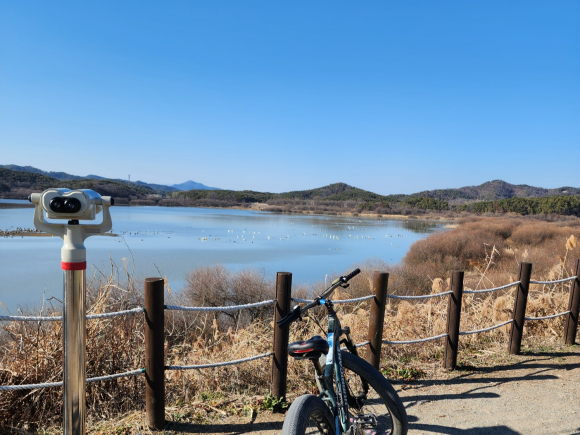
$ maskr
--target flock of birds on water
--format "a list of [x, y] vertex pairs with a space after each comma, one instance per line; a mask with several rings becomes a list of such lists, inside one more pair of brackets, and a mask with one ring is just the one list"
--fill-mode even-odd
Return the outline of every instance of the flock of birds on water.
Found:
[[30, 228], [14, 227], [10, 227], [10, 229], [4, 230], [0, 230], [0, 234], [1, 234], [3, 238], [12, 238], [15, 236], [19, 236], [23, 237], [22, 234], [27, 234], [25, 235], [34, 234], [38, 234], [42, 233], [42, 232], [36, 229]]
[[[340, 240], [342, 236], [352, 240], [374, 240], [377, 238], [363, 235], [347, 234], [350, 232], [370, 230], [376, 230], [374, 227], [361, 228], [354, 225], [347, 225], [346, 228], [339, 229], [334, 235], [321, 229], [310, 234], [304, 232], [300, 235], [296, 235], [280, 234], [280, 236], [269, 235], [261, 236], [261, 231], [255, 231], [227, 229], [228, 242], [237, 243], [247, 243], [247, 242], [259, 244], [261, 239], [262, 243], [270, 240], [274, 241], [278, 239], [283, 242], [294, 237], [317, 236], [325, 237], [331, 240]], [[120, 231], [116, 234], [120, 237], [119, 243], [125, 242], [126, 237], [137, 237], [144, 241], [142, 237], [153, 236], [164, 236], [170, 239], [174, 231], [150, 231]], [[1, 232], [4, 238], [12, 238], [16, 234], [20, 235], [21, 233], [30, 234], [42, 233], [38, 230], [30, 228], [12, 228]], [[196, 239], [202, 242], [220, 241], [225, 238], [210, 234], [206, 235], [202, 235]], [[386, 234], [385, 238], [393, 238], [392, 234]], [[234, 240], [234, 232], [242, 232], [236, 236]], [[189, 228], [199, 230], [199, 228], [186, 226]], [[393, 231], [402, 232], [402, 229], [396, 229]], [[396, 237], [403, 237], [403, 234], [397, 234]], [[340, 248], [334, 248], [337, 252]], [[200, 232], [205, 233], [203, 229]], [[255, 239], [257, 235], [259, 240]], [[312, 227], [317, 228], [313, 224]], [[395, 248], [399, 248], [398, 244]], [[294, 226], [294, 223], [289, 224]]]
[[[213, 229], [214, 234], [209, 234], [205, 235], [206, 231], [202, 228], [200, 237], [196, 239], [201, 242], [212, 242], [225, 241], [227, 237], [227, 242], [243, 244], [244, 243], [256, 244], [277, 240], [283, 242], [295, 237], [316, 236], [326, 237], [331, 240], [340, 240], [342, 236], [352, 240], [374, 240], [377, 238], [363, 235], [349, 234], [344, 233], [359, 231], [373, 230], [377, 229], [373, 227], [362, 228], [349, 225], [345, 229], [339, 230], [334, 234], [325, 231], [321, 229], [308, 235], [305, 231], [301, 234], [288, 234], [272, 235], [273, 231], [268, 235], [262, 235], [260, 231], [253, 231], [246, 229], [241, 230], [227, 229], [227, 235], [218, 235], [214, 233], [224, 229]], [[160, 235], [170, 238], [174, 231], [121, 231], [117, 234], [124, 237], [134, 237], [155, 236]], [[385, 238], [393, 238], [392, 234], [386, 234]], [[188, 228], [199, 231], [199, 228], [186, 226]], [[393, 231], [402, 232], [402, 229], [396, 229]], [[403, 234], [397, 234], [396, 237], [403, 237]], [[341, 248], [333, 248], [338, 251]], [[140, 241], [145, 241], [142, 237]], [[240, 234], [235, 235], [236, 231]], [[317, 228], [313, 224], [312, 227]], [[395, 248], [399, 248], [398, 244]], [[289, 224], [294, 226], [294, 223]]]

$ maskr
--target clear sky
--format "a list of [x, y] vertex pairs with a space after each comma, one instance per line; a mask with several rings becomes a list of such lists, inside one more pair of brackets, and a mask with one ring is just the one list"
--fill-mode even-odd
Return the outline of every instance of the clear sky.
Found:
[[277, 192], [313, 188], [340, 181], [382, 194], [416, 192], [421, 190], [475, 185], [494, 179], [545, 187], [580, 186], [580, 1], [330, 1], [61, 1], [57, 2], [0, 0], [0, 164], [30, 165], [44, 169], [82, 175], [91, 174], [166, 184], [193, 180], [211, 186]]

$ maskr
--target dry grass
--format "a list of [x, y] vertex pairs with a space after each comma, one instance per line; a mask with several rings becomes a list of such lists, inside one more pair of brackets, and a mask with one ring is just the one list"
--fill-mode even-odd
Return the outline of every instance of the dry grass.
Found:
[[[5, 385], [62, 381], [62, 326], [60, 322], [14, 322], [3, 324], [0, 339], [0, 384]], [[135, 316], [87, 321], [87, 377], [120, 372], [143, 366], [143, 354], [134, 350], [143, 347], [143, 316]], [[25, 428], [35, 428], [41, 423], [44, 427], [61, 421], [62, 389], [56, 388], [41, 389], [0, 393], [0, 421], [4, 424]], [[129, 284], [122, 287], [117, 284], [120, 280], [118, 270], [111, 268], [108, 276], [97, 274], [87, 283], [88, 313], [93, 314], [132, 308], [143, 305], [131, 276], [127, 275], [125, 281]], [[105, 417], [120, 412], [125, 412], [134, 409], [136, 403], [143, 403], [141, 380], [134, 378], [124, 378], [87, 385], [87, 408]], [[56, 304], [39, 310], [38, 314], [50, 316], [60, 314], [60, 308]]]
[[[525, 260], [534, 263], [533, 279], [554, 279], [571, 276], [580, 251], [577, 240], [580, 236], [578, 221], [552, 223], [520, 219], [480, 219], [463, 220], [459, 227], [415, 243], [401, 264], [393, 267], [374, 259], [357, 266], [363, 270], [347, 290], [339, 290], [333, 298], [341, 299], [370, 294], [373, 270], [391, 271], [389, 292], [401, 294], [437, 293], [447, 290], [450, 271], [457, 268], [466, 270], [465, 288], [488, 288], [517, 280], [518, 263]], [[270, 367], [268, 358], [240, 365], [214, 369], [167, 372], [167, 417], [169, 421], [201, 423], [221, 415], [249, 415], [267, 408], [265, 398], [269, 391]], [[271, 307], [240, 313], [188, 313], [171, 311], [166, 313], [166, 356], [168, 364], [196, 364], [232, 360], [270, 351], [273, 326]], [[0, 337], [0, 385], [56, 381], [62, 379], [62, 356], [61, 327], [59, 323], [16, 322], [3, 325]], [[91, 377], [143, 367], [143, 315], [87, 322], [87, 376]], [[91, 433], [149, 433], [144, 426], [144, 379], [139, 376], [87, 385], [87, 402]], [[187, 289], [169, 303], [205, 305], [239, 304], [273, 298], [274, 282], [257, 269], [233, 273], [219, 266], [191, 271]], [[21, 432], [56, 433], [61, 422], [62, 395], [60, 389], [48, 389], [0, 393], [0, 419], [5, 431]], [[384, 339], [401, 340], [432, 336], [445, 332], [447, 303], [444, 297], [420, 303], [389, 301], [384, 329]], [[112, 269], [97, 275], [88, 283], [88, 304], [90, 312], [114, 311], [142, 305], [141, 285], [125, 270]], [[404, 379], [426, 376], [441, 365], [442, 343], [438, 341], [418, 345], [384, 346], [381, 368], [389, 377]], [[491, 294], [465, 295], [462, 310], [461, 331], [484, 328], [511, 318], [514, 292], [510, 289]], [[566, 311], [569, 285], [531, 285], [527, 316], [540, 316]], [[524, 342], [556, 343], [562, 339], [563, 318], [526, 323]], [[362, 303], [355, 306], [339, 305], [338, 310], [342, 323], [350, 326], [356, 343], [365, 341], [368, 327], [368, 303]], [[463, 354], [506, 345], [509, 325], [485, 334], [462, 336], [461, 345]], [[290, 360], [288, 381], [289, 399], [315, 389], [310, 365]], [[326, 328], [324, 314], [320, 309], [291, 327], [290, 341], [307, 338], [316, 333], [323, 335]], [[310, 288], [300, 287], [293, 290], [295, 296], [304, 297], [320, 291], [325, 283], [318, 283]], [[42, 310], [45, 315], [57, 315], [58, 305]]]

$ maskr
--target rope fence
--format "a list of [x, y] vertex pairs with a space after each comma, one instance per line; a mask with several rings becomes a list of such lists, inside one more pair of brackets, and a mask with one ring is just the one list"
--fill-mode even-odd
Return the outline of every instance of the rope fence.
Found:
[[507, 288], [518, 285], [522, 282], [518, 281], [515, 281], [517, 282], [510, 283], [502, 286], [489, 289], [475, 290], [464, 290], [463, 294], [464, 293], [471, 294], [485, 293], [498, 291]]
[[[378, 369], [381, 355], [381, 345], [405, 345], [429, 342], [445, 338], [444, 367], [451, 370], [456, 367], [460, 336], [485, 333], [510, 324], [509, 353], [519, 353], [525, 321], [537, 321], [566, 316], [564, 336], [566, 344], [574, 344], [577, 331], [580, 303], [580, 260], [577, 262], [576, 276], [550, 281], [531, 281], [531, 263], [521, 263], [518, 281], [489, 289], [463, 290], [464, 273], [460, 271], [452, 272], [449, 291], [434, 294], [418, 295], [393, 295], [387, 293], [388, 273], [374, 272], [372, 286], [374, 294], [351, 299], [335, 300], [334, 305], [370, 301], [368, 340], [355, 345], [358, 349], [367, 345], [366, 360]], [[196, 370], [230, 366], [272, 357], [271, 395], [277, 398], [285, 397], [288, 365], [288, 354], [289, 328], [278, 328], [275, 323], [291, 311], [291, 302], [309, 303], [313, 300], [291, 297], [291, 273], [279, 272], [276, 281], [276, 298], [248, 304], [211, 307], [194, 307], [164, 304], [164, 280], [160, 278], [147, 278], [145, 288], [145, 306], [115, 312], [86, 315], [86, 319], [103, 319], [145, 313], [147, 320], [144, 324], [145, 332], [145, 368], [125, 372], [86, 379], [87, 383], [140, 375], [147, 372], [148, 385], [145, 391], [147, 403], [155, 403], [155, 407], [163, 407], [153, 411], [147, 409], [149, 422], [153, 421], [148, 412], [164, 417], [165, 404], [164, 399], [165, 378], [163, 372], [173, 370]], [[165, 365], [165, 311], [205, 312], [225, 312], [263, 307], [274, 305], [273, 351], [236, 360], [194, 365]], [[431, 337], [397, 341], [382, 339], [387, 299], [404, 300], [425, 300], [449, 295], [447, 311], [447, 332]], [[490, 327], [471, 331], [460, 331], [461, 302], [464, 294], [479, 294], [499, 291], [517, 286], [512, 319]], [[566, 282], [572, 282], [568, 311], [541, 317], [526, 317], [525, 312], [530, 284], [551, 285]], [[28, 390], [64, 386], [61, 381], [33, 384], [0, 386], [0, 391]], [[0, 321], [63, 321], [63, 316], [3, 316]], [[162, 426], [165, 422], [160, 420], [151, 427]]]
[[167, 310], [192, 311], [233, 311], [237, 310], [254, 308], [272, 304], [276, 303], [276, 300], [267, 300], [260, 302], [241, 305], [228, 306], [208, 307], [189, 307], [169, 305], [165, 305], [164, 308]]
[[436, 336], [419, 339], [412, 340], [396, 341], [382, 340], [382, 343], [391, 345], [395, 345], [412, 344], [426, 342], [436, 340], [448, 336], [448, 333], [444, 333]]
[[310, 303], [314, 301], [315, 300], [310, 300], [298, 298], [291, 298], [291, 301], [301, 303]]
[[[63, 380], [58, 382], [46, 383], [33, 384], [29, 384], [6, 386], [0, 386], [0, 391], [5, 391], [24, 390], [45, 388], [56, 387], [63, 387]], [[100, 381], [124, 377], [135, 376], [145, 373], [145, 369], [138, 369], [132, 371], [110, 375], [108, 375], [86, 379], [86, 383], [98, 382]]]
[[528, 321], [544, 320], [549, 319], [555, 318], [569, 314], [570, 314], [571, 310], [570, 312], [569, 310], [564, 312], [552, 315], [541, 317], [525, 317], [525, 320]]
[[447, 291], [447, 292], [438, 293], [436, 294], [426, 295], [408, 296], [404, 296], [387, 294], [387, 298], [403, 300], [411, 300], [426, 299], [444, 296], [452, 293], [451, 291]]
[[504, 322], [487, 328], [471, 331], [469, 331], [459, 332], [459, 335], [468, 335], [486, 332], [496, 329], [511, 323], [513, 322], [513, 318], [509, 320]]
[[[375, 298], [375, 296], [373, 295], [368, 295], [370, 296], [366, 296], [352, 299], [338, 300], [333, 300], [331, 301], [335, 304], [340, 304], [353, 303], [360, 302], [368, 300]], [[292, 298], [291, 300], [295, 302], [304, 303], [310, 303], [314, 301], [315, 300], [311, 300], [296, 298]]]
[[574, 276], [575, 277], [571, 277], [557, 280], [549, 281], [537, 281], [529, 280], [530, 284], [541, 284], [548, 285], [566, 282], [574, 280], [578, 278]]
[[[0, 321], [63, 321], [63, 316], [0, 316]], [[86, 315], [87, 320], [95, 319], [108, 318], [123, 316], [127, 315], [140, 313], [144, 312], [144, 308], [142, 307], [141, 307], [115, 312], [94, 314]]]
[[144, 308], [142, 307], [139, 307], [131, 309], [115, 312], [107, 313], [93, 314], [85, 316], [88, 320], [92, 319], [109, 318], [122, 316], [140, 313], [144, 312]]
[[55, 387], [62, 387], [64, 382], [60, 381], [60, 382], [34, 384], [20, 385], [0, 386], [0, 391], [11, 391], [22, 390], [35, 389]]
[[[170, 305], [164, 305], [164, 309], [168, 310], [209, 312], [210, 311], [231, 311], [254, 308], [275, 304], [278, 300], [273, 299], [259, 302], [240, 305], [209, 307], [193, 307]], [[0, 321], [63, 321], [63, 316], [16, 316], [0, 315]], [[109, 318], [140, 313], [145, 311], [144, 306], [131, 309], [108, 313], [92, 314], [87, 315], [85, 319], [92, 319]], [[434, 298], [449, 295], [453, 291], [448, 291], [440, 293], [427, 295], [399, 295], [387, 294], [387, 298], [402, 300], [416, 300]], [[464, 290], [463, 293], [468, 294], [472, 294], [494, 292], [520, 284], [521, 280], [505, 285], [489, 289], [477, 290]], [[340, 304], [355, 303], [369, 300], [375, 298], [374, 294], [362, 297], [342, 300], [334, 300], [333, 304]], [[529, 284], [541, 284], [548, 285], [566, 282], [575, 280], [576, 276], [552, 281], [536, 281], [530, 280]], [[292, 301], [300, 303], [312, 303], [312, 299], [291, 298]], [[568, 314], [570, 311], [552, 316], [553, 317]], [[526, 320], [534, 320], [534, 318], [526, 318]]]
[[234, 365], [247, 362], [252, 361], [270, 356], [274, 354], [273, 352], [269, 352], [263, 354], [245, 358], [226, 362], [221, 362], [208, 364], [194, 365], [178, 366], [180, 365], [165, 366], [165, 370], [183, 370], [200, 369], [220, 367]]
[[64, 317], [60, 316], [10, 316], [2, 315], [0, 317], [0, 321], [62, 321]]

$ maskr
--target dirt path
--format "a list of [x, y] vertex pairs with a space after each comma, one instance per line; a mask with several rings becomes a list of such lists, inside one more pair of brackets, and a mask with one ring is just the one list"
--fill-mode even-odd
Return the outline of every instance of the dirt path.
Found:
[[[410, 425], [409, 435], [430, 434], [469, 435], [492, 434], [496, 435], [553, 434], [580, 435], [580, 347], [574, 346], [554, 352], [512, 357], [505, 357], [503, 361], [483, 367], [467, 367], [450, 374], [442, 374], [438, 380], [419, 380], [412, 383], [395, 385], [407, 409]], [[271, 435], [280, 433], [284, 416], [280, 414], [261, 413], [256, 417], [243, 420], [229, 419], [205, 425], [185, 425], [181, 427], [174, 426], [168, 433], [175, 434], [202, 433], [219, 435], [236, 434]]]
[[527, 434], [580, 434], [580, 352], [576, 349], [571, 352], [562, 352], [557, 357], [540, 353], [530, 357], [519, 357], [521, 361], [510, 364], [461, 372], [447, 380], [435, 381], [419, 381], [399, 392], [408, 412], [411, 427], [410, 434], [492, 434], [496, 435]]

